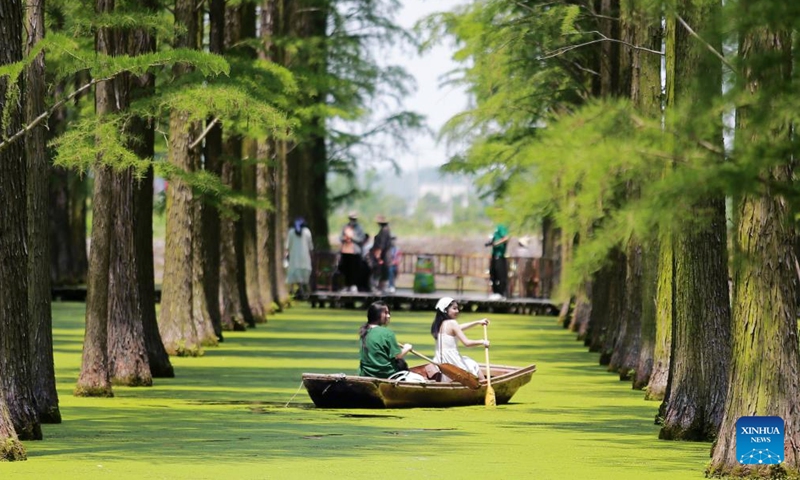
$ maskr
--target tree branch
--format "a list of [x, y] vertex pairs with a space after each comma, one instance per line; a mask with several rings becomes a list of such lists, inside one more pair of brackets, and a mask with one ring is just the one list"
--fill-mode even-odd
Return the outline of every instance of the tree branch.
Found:
[[52, 107], [41, 114], [28, 124], [8, 138], [0, 143], [0, 151], [2, 151], [15, 141], [26, 134], [31, 130], [37, 126], [43, 121], [50, 117], [55, 111], [67, 102], [71, 100], [96, 84], [110, 79], [95, 79], [84, 85], [63, 99], [55, 103]]
[[215, 117], [212, 121], [208, 123], [206, 128], [200, 135], [189, 147], [190, 150], [196, 148], [209, 133], [214, 126], [219, 122], [219, 118]]
[[632, 49], [660, 55], [663, 56], [665, 52], [654, 50], [629, 43], [621, 40], [610, 38], [598, 31], [591, 31], [589, 32], [579, 32], [573, 34], [578, 34], [593, 33], [599, 35], [600, 39], [590, 41], [580, 44], [563, 47], [539, 57], [538, 60], [543, 60], [559, 56], [569, 51], [589, 45], [606, 41], [625, 45]]
[[730, 69], [735, 72], [737, 71], [733, 65], [717, 50], [710, 44], [697, 34], [680, 15], [677, 15], [676, 18], [681, 25], [685, 28], [690, 35], [694, 37], [704, 45], [710, 51], [716, 56]]

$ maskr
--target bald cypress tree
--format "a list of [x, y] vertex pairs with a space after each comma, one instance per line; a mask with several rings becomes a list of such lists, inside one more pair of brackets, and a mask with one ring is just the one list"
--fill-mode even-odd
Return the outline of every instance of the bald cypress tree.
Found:
[[[699, 221], [679, 229], [673, 236], [673, 328], [670, 375], [660, 438], [706, 441], [715, 439], [722, 418], [722, 407], [727, 389], [730, 357], [730, 309], [729, 305], [725, 205], [722, 195], [709, 195], [687, 206], [697, 213]], [[668, 19], [667, 52], [668, 78], [668, 108], [686, 108], [688, 115], [682, 120], [689, 123], [695, 118], [708, 123], [715, 121], [706, 114], [722, 93], [722, 63], [680, 23], [676, 16]], [[719, 52], [722, 44], [719, 27], [721, 3], [716, 0], [683, 0], [675, 12]], [[695, 126], [693, 130], [707, 132], [706, 141], [722, 149], [721, 116], [711, 128]]]
[[[46, 127], [42, 124], [30, 130], [25, 141], [28, 169], [27, 187], [28, 197], [28, 278], [29, 282], [28, 303], [32, 328], [31, 351], [37, 353], [33, 356], [32, 373], [39, 417], [42, 423], [60, 423], [61, 419], [54, 372], [52, 334], [50, 261], [49, 182], [50, 171], [46, 146]], [[45, 111], [45, 55], [41, 51], [26, 69], [26, 123], [30, 124]], [[24, 47], [28, 55], [44, 37], [44, 0], [28, 0], [26, 11], [26, 25], [27, 37]]]
[[[797, 91], [792, 78], [792, 21], [800, 12], [795, 4], [777, 4], [761, 0], [746, 0], [737, 5], [736, 11], [740, 29], [739, 53], [742, 63], [742, 86], [747, 104], [737, 108], [735, 154], [754, 166], [764, 189], [745, 193], [735, 198], [735, 239], [731, 379], [724, 405], [724, 414], [708, 473], [715, 476], [781, 477], [790, 478], [800, 475], [800, 417], [797, 413], [797, 399], [800, 395], [799, 353], [796, 294], [797, 278], [795, 251], [796, 228], [792, 212], [779, 186], [793, 183], [793, 166], [796, 161], [788, 151], [774, 146], [792, 145], [790, 120], [794, 116], [783, 111], [787, 93]], [[782, 463], [775, 465], [740, 465], [736, 455], [736, 422], [741, 416], [781, 416], [785, 426]]]
[[[32, 325], [28, 305], [28, 270], [26, 244], [28, 233], [27, 229], [26, 174], [27, 168], [24, 142], [19, 141], [4, 145], [0, 150], [0, 373], [0, 403], [4, 402], [15, 432], [21, 440], [42, 439], [42, 434], [33, 389], [31, 346]], [[0, 28], [5, 34], [0, 42], [0, 66], [22, 61], [23, 56], [23, 6], [20, 0], [3, 0], [0, 5], [3, 14], [0, 18]], [[19, 131], [24, 119], [25, 95], [21, 78], [0, 77], [0, 111], [4, 112], [0, 128], [4, 139]], [[0, 425], [0, 439], [4, 434], [14, 444], [10, 427]], [[5, 423], [5, 416], [0, 422]]]

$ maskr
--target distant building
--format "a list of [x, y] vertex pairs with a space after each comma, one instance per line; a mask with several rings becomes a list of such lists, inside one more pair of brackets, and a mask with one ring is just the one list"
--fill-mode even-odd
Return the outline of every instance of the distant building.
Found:
[[418, 198], [424, 197], [427, 194], [431, 194], [440, 198], [443, 202], [448, 203], [460, 197], [461, 206], [465, 208], [468, 204], [468, 195], [471, 187], [465, 183], [460, 184], [450, 183], [444, 181], [441, 183], [423, 183], [418, 186]]

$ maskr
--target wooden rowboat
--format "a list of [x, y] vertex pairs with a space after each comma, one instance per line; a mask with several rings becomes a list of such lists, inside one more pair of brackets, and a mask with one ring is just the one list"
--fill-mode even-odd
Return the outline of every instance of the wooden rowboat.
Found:
[[[303, 383], [316, 407], [323, 408], [370, 408], [374, 409], [387, 408], [440, 407], [484, 405], [486, 392], [486, 381], [481, 381], [479, 389], [471, 389], [452, 381], [417, 383], [339, 374], [327, 374], [303, 373]], [[535, 364], [523, 368], [510, 366], [491, 365], [492, 386], [495, 392], [496, 404], [506, 404], [520, 387], [528, 383], [536, 369]], [[412, 372], [418, 373], [429, 379], [436, 379], [436, 369], [429, 364], [410, 368]]]

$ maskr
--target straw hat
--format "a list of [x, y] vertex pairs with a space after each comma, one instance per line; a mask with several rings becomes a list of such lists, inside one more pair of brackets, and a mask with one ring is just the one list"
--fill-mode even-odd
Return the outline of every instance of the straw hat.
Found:
[[348, 218], [351, 219], [357, 219], [358, 217], [358, 212], [356, 211], [350, 211], [348, 215]]
[[388, 224], [388, 221], [385, 216], [381, 215], [378, 215], [375, 220], [377, 224]]

